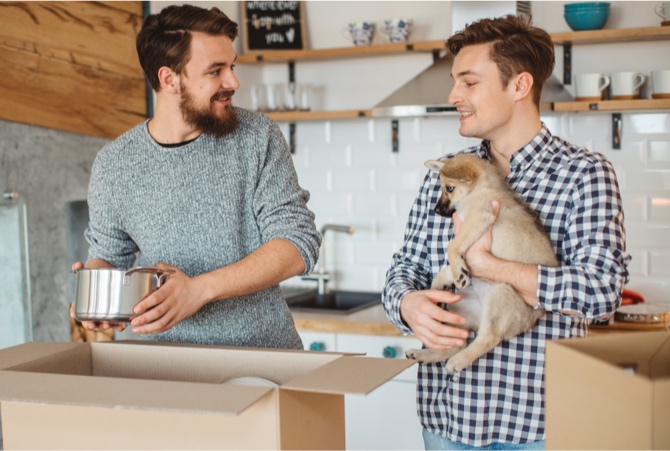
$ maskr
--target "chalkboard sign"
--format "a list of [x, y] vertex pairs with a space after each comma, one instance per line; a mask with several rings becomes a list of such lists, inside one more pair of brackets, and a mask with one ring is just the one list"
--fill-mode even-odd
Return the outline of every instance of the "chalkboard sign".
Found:
[[242, 6], [243, 37], [244, 51], [265, 50], [298, 50], [306, 48], [304, 1], [243, 1]]

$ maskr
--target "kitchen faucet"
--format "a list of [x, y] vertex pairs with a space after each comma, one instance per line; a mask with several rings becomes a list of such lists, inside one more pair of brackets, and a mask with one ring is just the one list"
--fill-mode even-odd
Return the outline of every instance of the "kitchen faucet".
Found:
[[323, 295], [327, 294], [326, 286], [326, 282], [330, 280], [330, 275], [326, 270], [325, 243], [325, 235], [327, 231], [340, 232], [351, 234], [355, 233], [356, 230], [354, 226], [330, 224], [324, 224], [320, 230], [322, 241], [319, 251], [318, 267], [317, 271], [301, 278], [304, 280], [315, 280], [317, 283], [317, 291], [318, 295]]

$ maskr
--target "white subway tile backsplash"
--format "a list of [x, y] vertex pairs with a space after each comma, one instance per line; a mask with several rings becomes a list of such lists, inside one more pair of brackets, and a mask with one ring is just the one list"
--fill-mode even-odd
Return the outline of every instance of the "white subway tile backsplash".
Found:
[[359, 193], [352, 197], [353, 212], [352, 212], [353, 216], [360, 216], [366, 218], [390, 218], [397, 217], [397, 213], [395, 199], [395, 194], [381, 193], [376, 192], [374, 193]]
[[299, 183], [302, 188], [307, 190], [311, 193], [315, 191], [330, 191], [332, 190], [328, 183], [331, 178], [332, 171], [329, 169], [320, 168], [319, 169], [303, 170], [297, 170]]
[[392, 259], [393, 253], [397, 251], [393, 244], [388, 242], [357, 242], [354, 247], [354, 259], [356, 264], [359, 265], [390, 266]]
[[655, 113], [651, 114], [627, 114], [623, 116], [623, 133], [652, 134], [657, 134], [661, 133], [668, 134], [670, 133], [670, 113]]
[[349, 195], [345, 195], [338, 193], [314, 190], [309, 190], [311, 197], [308, 206], [315, 214], [317, 223], [324, 223], [329, 218], [335, 216], [350, 216], [351, 212]]
[[350, 265], [348, 266], [336, 268], [333, 280], [334, 284], [333, 287], [338, 289], [356, 291], [380, 292], [383, 288], [383, 284], [379, 282], [379, 273], [380, 269], [376, 267], [367, 265]]
[[369, 168], [392, 167], [396, 167], [397, 154], [393, 153], [390, 147], [386, 147], [376, 142], [374, 143], [357, 143], [352, 153], [352, 167], [357, 168]]
[[305, 150], [308, 152], [308, 165], [305, 169], [309, 170], [313, 168], [322, 169], [345, 170], [349, 168], [348, 163], [347, 151], [346, 147], [328, 145], [323, 143], [321, 146], [314, 145]]
[[649, 276], [648, 263], [648, 254], [646, 250], [642, 249], [634, 248], [635, 249], [628, 248], [627, 251], [631, 256], [631, 260], [628, 267], [629, 274], [632, 279], [639, 276]]
[[657, 249], [670, 248], [670, 224], [666, 223], [659, 224], [651, 223], [641, 223], [634, 221], [630, 221], [626, 223], [627, 239], [627, 247], [632, 248]]
[[649, 143], [649, 156], [648, 161], [656, 167], [661, 166], [670, 169], [670, 135], [664, 140], [651, 140]]
[[650, 276], [670, 276], [670, 250], [655, 251], [653, 250], [649, 252], [650, 272]]
[[426, 171], [422, 164], [421, 168], [404, 170], [400, 169], [380, 168], [375, 171], [375, 177], [376, 187], [375, 191], [382, 192], [408, 192], [416, 195]]
[[[627, 139], [625, 133], [622, 142], [622, 149], [618, 150], [610, 149], [606, 149], [600, 152], [614, 165], [618, 177], [620, 172], [620, 168], [635, 167], [646, 164], [647, 159], [646, 154], [647, 145], [646, 140], [639, 140]], [[638, 138], [639, 134], [633, 137]]]
[[[662, 194], [652, 194], [649, 201], [650, 209], [650, 217], [651, 221], [658, 222], [664, 221], [665, 222], [670, 222], [670, 192]], [[668, 237], [668, 243], [670, 243], [670, 237]]]
[[[297, 123], [297, 150], [293, 158], [301, 185], [313, 194], [309, 206], [315, 212], [317, 228], [326, 223], [354, 225], [358, 231], [353, 235], [329, 235], [326, 240], [328, 265], [335, 273], [332, 286], [348, 290], [381, 291], [393, 255], [401, 246], [409, 212], [427, 171], [423, 162], [479, 144], [479, 140], [461, 137], [458, 133], [459, 119], [455, 116], [414, 119], [400, 119], [399, 124], [399, 153], [391, 152], [391, 119], [379, 119]], [[633, 258], [630, 265], [631, 282], [627, 288], [636, 289], [648, 297], [658, 298], [663, 294], [669, 303], [670, 282], [667, 277], [670, 273], [670, 180], [670, 115], [664, 113], [652, 114], [624, 114], [622, 150], [611, 149], [611, 114], [586, 112], [577, 114], [549, 113], [541, 117], [553, 134], [595, 152], [600, 152], [611, 161], [616, 170], [623, 199], [629, 250]]]
[[370, 169], [350, 169], [345, 171], [336, 171], [333, 175], [332, 191], [337, 192], [344, 193], [357, 192], [371, 192], [371, 183], [374, 171]]
[[636, 191], [659, 190], [670, 190], [670, 170], [658, 169], [660, 170], [642, 169], [638, 170], [630, 169], [626, 171], [626, 189], [631, 189]]
[[623, 191], [621, 194], [624, 210], [625, 219], [627, 223], [630, 221], [644, 221], [648, 219], [647, 209], [648, 203], [648, 196], [642, 192], [637, 192]]

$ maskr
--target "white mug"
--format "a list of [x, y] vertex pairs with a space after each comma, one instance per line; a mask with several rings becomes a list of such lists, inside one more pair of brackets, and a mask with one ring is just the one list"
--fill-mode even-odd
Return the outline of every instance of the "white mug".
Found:
[[354, 45], [368, 45], [372, 43], [375, 30], [375, 22], [362, 21], [360, 22], [355, 22], [349, 23], [342, 31], [344, 37], [351, 40]]
[[655, 13], [659, 16], [665, 21], [666, 21], [670, 20], [670, 2], [665, 2], [657, 5], [656, 5], [655, 9]]
[[611, 98], [614, 100], [635, 98], [639, 98], [639, 89], [645, 82], [647, 77], [643, 74], [638, 72], [632, 72], [629, 71], [625, 72], [618, 72], [610, 74], [611, 84]]
[[412, 29], [413, 22], [412, 19], [390, 19], [384, 21], [384, 27], [381, 27], [378, 31], [383, 37], [391, 43], [407, 42]]
[[600, 100], [602, 97], [602, 91], [610, 85], [610, 79], [607, 75], [600, 73], [587, 73], [585, 74], [581, 74], [575, 75], [576, 100]]
[[670, 68], [665, 70], [660, 70], [652, 71], [651, 75], [653, 92], [652, 97], [670, 98]]

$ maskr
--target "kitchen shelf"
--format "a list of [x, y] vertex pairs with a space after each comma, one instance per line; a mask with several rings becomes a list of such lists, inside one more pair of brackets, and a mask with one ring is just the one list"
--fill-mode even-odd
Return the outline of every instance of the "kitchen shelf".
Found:
[[[314, 61], [403, 54], [418, 52], [431, 52], [435, 57], [446, 53], [444, 40], [403, 43], [345, 47], [340, 48], [320, 49], [260, 51], [249, 52], [238, 56], [237, 64], [289, 63], [290, 68], [297, 61]], [[670, 40], [670, 27], [665, 26], [619, 29], [609, 29], [572, 32], [550, 33], [553, 44], [565, 46], [566, 70], [571, 70], [571, 45], [639, 42]], [[578, 112], [583, 111], [649, 111], [670, 109], [670, 99], [641, 99], [633, 100], [585, 102], [575, 101], [542, 105], [542, 111]], [[267, 112], [272, 119], [281, 122], [288, 122], [366, 118], [371, 117], [371, 110], [343, 110], [333, 111]]]
[[322, 49], [259, 51], [255, 51], [249, 52], [239, 55], [236, 62], [243, 64], [248, 64], [274, 62], [290, 62], [312, 60], [328, 60], [357, 57], [363, 57], [378, 56], [418, 52], [426, 52], [430, 53], [446, 51], [444, 39], [436, 41], [426, 41], [349, 47]]
[[670, 99], [639, 99], [635, 100], [605, 100], [592, 102], [588, 101], [560, 102], [553, 103], [553, 111], [575, 112], [580, 111], [626, 111], [653, 110], [670, 109]]
[[357, 119], [358, 118], [371, 117], [371, 110], [341, 110], [337, 111], [303, 111], [271, 112], [266, 113], [270, 118], [278, 122], [291, 122], [317, 120]]
[[656, 27], [645, 27], [622, 29], [609, 29], [556, 33], [550, 34], [554, 44], [559, 45], [593, 44], [610, 43], [624, 43], [646, 41], [670, 40], [670, 27], [664, 26]]

